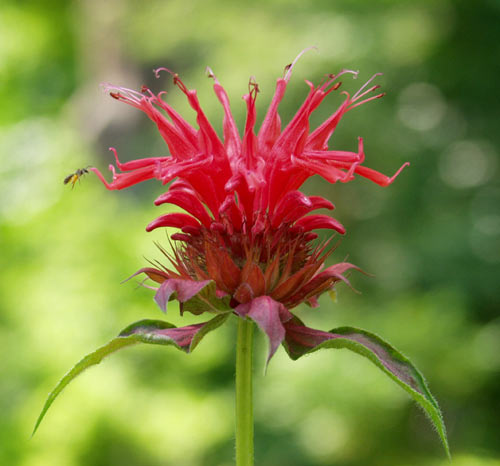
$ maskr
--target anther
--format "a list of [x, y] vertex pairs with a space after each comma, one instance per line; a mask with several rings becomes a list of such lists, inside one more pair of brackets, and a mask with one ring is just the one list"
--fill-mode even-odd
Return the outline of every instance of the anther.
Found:
[[252, 76], [251, 78], [250, 76], [248, 87], [249, 85], [249, 93], [259, 93], [260, 91], [259, 86], [255, 79], [256, 78]]
[[212, 69], [208, 66], [207, 66], [205, 70], [205, 72], [208, 78], [216, 79], [215, 75], [214, 74]]

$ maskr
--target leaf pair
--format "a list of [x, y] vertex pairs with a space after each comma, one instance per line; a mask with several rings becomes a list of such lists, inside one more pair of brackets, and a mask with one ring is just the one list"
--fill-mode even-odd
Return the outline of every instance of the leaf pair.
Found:
[[141, 320], [125, 328], [119, 335], [104, 346], [83, 358], [63, 377], [49, 395], [37, 420], [33, 433], [35, 433], [50, 406], [61, 392], [70, 382], [87, 368], [100, 363], [105, 357], [125, 347], [140, 343], [170, 346], [189, 353], [196, 347], [204, 336], [224, 323], [234, 311], [239, 317], [253, 320], [269, 338], [268, 363], [280, 344], [284, 346], [291, 359], [295, 360], [307, 354], [323, 349], [337, 349], [346, 348], [367, 358], [399, 385], [423, 408], [438, 432], [447, 455], [450, 456], [444, 423], [438, 404], [430, 392], [423, 376], [409, 360], [393, 347], [376, 335], [363, 330], [351, 327], [342, 327], [326, 332], [307, 327], [280, 303], [267, 296], [261, 296], [230, 311], [225, 299], [215, 297], [215, 287], [213, 282], [208, 282], [194, 289], [190, 284], [180, 284], [176, 281], [170, 284], [163, 283], [156, 298], [161, 308], [166, 309], [167, 302], [174, 296], [179, 299], [185, 308], [194, 314], [207, 311], [217, 315], [207, 322], [178, 328], [167, 322], [156, 320]]

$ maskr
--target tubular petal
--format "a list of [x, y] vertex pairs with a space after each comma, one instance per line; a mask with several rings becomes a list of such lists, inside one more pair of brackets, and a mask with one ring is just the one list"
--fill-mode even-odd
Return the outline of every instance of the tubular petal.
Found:
[[214, 86], [214, 91], [216, 95], [223, 107], [224, 111], [223, 131], [224, 133], [224, 142], [228, 156], [230, 160], [236, 159], [240, 155], [241, 149], [241, 143], [239, 134], [230, 108], [229, 99], [226, 92], [214, 76], [215, 83]]
[[335, 230], [341, 234], [345, 234], [345, 228], [336, 220], [330, 217], [325, 215], [318, 214], [304, 217], [295, 222], [294, 226], [298, 227], [302, 227], [306, 231], [310, 231], [316, 229], [331, 229]]
[[160, 205], [164, 203], [168, 203], [176, 205], [182, 208], [199, 220], [205, 227], [209, 228], [213, 219], [208, 214], [203, 205], [193, 193], [185, 190], [176, 189], [178, 190], [171, 190], [158, 197], [155, 201], [155, 205]]
[[393, 182], [405, 167], [411, 164], [407, 162], [402, 165], [392, 177], [388, 177], [385, 175], [372, 169], [362, 166], [358, 166], [354, 169], [355, 173], [368, 179], [383, 187], [385, 187], [393, 183]]
[[109, 190], [119, 190], [127, 188], [136, 184], [156, 177], [156, 166], [151, 166], [151, 165], [126, 173], [114, 173], [112, 182], [108, 183], [104, 177], [98, 169], [93, 167], [89, 167], [89, 170], [93, 171]]
[[[272, 227], [277, 228], [284, 223], [292, 223], [311, 211], [320, 208], [332, 208], [324, 201], [310, 206], [303, 196], [295, 205], [292, 200], [300, 186], [310, 177], [317, 174], [332, 183], [351, 181], [356, 173], [383, 186], [390, 185], [401, 169], [392, 178], [362, 166], [364, 155], [361, 137], [357, 152], [328, 149], [328, 142], [346, 111], [382, 95], [369, 95], [380, 87], [371, 83], [379, 74], [373, 75], [351, 98], [348, 93], [331, 116], [310, 133], [308, 118], [327, 96], [340, 86], [339, 77], [348, 73], [358, 75], [354, 70], [342, 70], [336, 74], [329, 74], [323, 84], [316, 86], [306, 80], [310, 90], [303, 103], [286, 127], [282, 131], [278, 108], [284, 96], [294, 63], [309, 49], [304, 49], [285, 70], [285, 76], [277, 80], [275, 92], [257, 136], [253, 134], [256, 118], [255, 100], [258, 90], [257, 84], [251, 79], [249, 92], [244, 98], [247, 105], [247, 117], [243, 138], [239, 134], [231, 111], [228, 94], [209, 68], [208, 73], [214, 80], [214, 93], [224, 109], [223, 129], [224, 145], [220, 140], [201, 107], [195, 91], [187, 88], [176, 73], [161, 67], [155, 72], [167, 71], [197, 114], [198, 131], [185, 121], [163, 98], [165, 91], [156, 95], [144, 86], [141, 92], [106, 84], [106, 89], [116, 99], [142, 110], [155, 122], [168, 145], [172, 156], [150, 158], [121, 163], [114, 151], [118, 168], [126, 173], [114, 173], [112, 182], [107, 182], [97, 169], [93, 169], [108, 189], [122, 189], [151, 178], [158, 178], [165, 184], [176, 178], [188, 184], [193, 191], [193, 198], [188, 194], [167, 194], [158, 198], [157, 203], [173, 202], [198, 219], [206, 229], [213, 222], [223, 222], [228, 231], [262, 233], [264, 215], [272, 216]], [[161, 217], [148, 226], [148, 230], [161, 226], [172, 226], [171, 217]], [[311, 219], [296, 223], [295, 231], [309, 231]], [[326, 227], [344, 232], [340, 224], [320, 222], [318, 228]], [[212, 215], [206, 213], [205, 205]], [[191, 220], [188, 225], [195, 226]]]
[[[291, 191], [284, 196], [277, 205], [274, 212], [272, 224], [275, 228], [284, 221], [292, 222], [294, 220], [300, 217], [302, 215], [294, 215], [294, 211], [298, 211], [306, 213], [313, 207], [313, 205], [309, 197], [299, 191]], [[292, 220], [288, 219], [292, 217]]]
[[146, 228], [147, 231], [151, 231], [159, 227], [171, 227], [182, 228], [188, 226], [192, 227], [199, 228], [200, 224], [196, 219], [189, 215], [180, 213], [173, 213], [171, 214], [167, 214], [160, 217], [151, 222]]

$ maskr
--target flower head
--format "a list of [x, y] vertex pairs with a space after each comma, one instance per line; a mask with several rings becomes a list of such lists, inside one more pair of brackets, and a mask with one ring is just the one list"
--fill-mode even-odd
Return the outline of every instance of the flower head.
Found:
[[148, 224], [147, 231], [162, 227], [174, 227], [181, 230], [170, 237], [174, 242], [171, 252], [161, 249], [170, 262], [169, 267], [157, 262], [133, 275], [143, 273], [157, 284], [155, 299], [160, 308], [166, 312], [168, 300], [178, 299], [181, 311], [197, 315], [208, 312], [214, 315], [208, 321], [178, 328], [167, 322], [147, 319], [131, 324], [109, 343], [82, 359], [59, 383], [47, 399], [35, 426], [36, 430], [50, 405], [68, 383], [89, 366], [97, 364], [106, 356], [124, 347], [138, 343], [174, 346], [186, 352], [192, 351], [206, 334], [220, 326], [232, 314], [239, 316], [237, 362], [237, 416], [244, 417], [236, 444], [237, 458], [252, 461], [251, 442], [251, 370], [251, 326], [246, 320], [253, 320], [269, 338], [268, 362], [281, 343], [292, 360], [320, 349], [347, 348], [367, 358], [410, 394], [424, 409], [436, 427], [447, 453], [449, 452], [444, 424], [438, 404], [431, 394], [422, 375], [409, 360], [377, 335], [351, 327], [339, 327], [328, 332], [307, 327], [292, 311], [302, 301], [316, 307], [318, 296], [342, 281], [349, 283], [344, 273], [355, 266], [346, 262], [324, 268], [325, 260], [333, 250], [328, 241], [315, 245], [316, 229], [329, 229], [344, 235], [344, 227], [330, 216], [311, 213], [320, 208], [333, 209], [333, 204], [321, 197], [305, 195], [298, 190], [307, 178], [317, 174], [332, 183], [351, 181], [357, 174], [383, 186], [389, 185], [407, 163], [391, 178], [364, 166], [363, 142], [360, 137], [357, 152], [328, 149], [328, 142], [343, 116], [352, 109], [384, 95], [375, 93], [379, 86], [371, 84], [374, 76], [352, 96], [344, 91], [342, 104], [317, 128], [310, 132], [309, 117], [325, 98], [340, 87], [339, 77], [356, 72], [346, 70], [328, 76], [323, 84], [316, 86], [308, 82], [309, 94], [291, 121], [282, 130], [278, 107], [284, 96], [296, 59], [277, 81], [276, 90], [259, 131], [255, 131], [258, 84], [251, 78], [246, 96], [247, 116], [243, 137], [239, 135], [229, 104], [229, 97], [210, 69], [207, 74], [214, 79], [214, 91], [224, 110], [223, 141], [219, 138], [201, 108], [195, 91], [187, 88], [177, 75], [163, 68], [156, 70], [169, 72], [195, 112], [198, 130], [191, 126], [163, 99], [164, 93], [155, 94], [145, 86], [138, 92], [129, 89], [106, 86], [112, 97], [144, 111], [156, 124], [170, 151], [168, 156], [148, 158], [121, 163], [113, 148], [119, 173], [112, 165], [113, 179], [109, 184], [97, 169], [91, 168], [109, 189], [123, 189], [154, 177], [170, 187], [155, 200], [156, 205], [168, 203], [181, 207], [188, 213], [167, 213]]
[[[329, 242], [314, 244], [317, 229], [329, 229], [344, 235], [344, 226], [328, 215], [311, 213], [320, 208], [333, 209], [333, 203], [321, 197], [304, 195], [299, 189], [308, 178], [317, 174], [332, 183], [352, 181], [357, 174], [383, 186], [389, 185], [406, 164], [391, 178], [364, 166], [363, 139], [359, 138], [357, 152], [329, 149], [328, 143], [339, 122], [346, 113], [362, 104], [381, 97], [377, 85], [372, 85], [375, 75], [353, 95], [343, 92], [343, 102], [319, 127], [310, 131], [309, 117], [329, 94], [340, 89], [340, 76], [358, 73], [350, 70], [328, 75], [323, 83], [317, 86], [308, 81], [309, 94], [291, 121], [283, 129], [278, 111], [296, 61], [285, 68], [284, 76], [277, 80], [276, 89], [259, 131], [255, 131], [258, 84], [250, 78], [248, 93], [243, 98], [248, 109], [243, 137], [238, 132], [226, 92], [210, 69], [207, 74], [214, 80], [214, 91], [224, 110], [222, 141], [203, 112], [195, 90], [188, 89], [178, 75], [165, 68], [156, 69], [156, 75], [163, 71], [170, 73], [176, 86], [183, 92], [196, 114], [197, 130], [180, 116], [164, 99], [165, 93], [155, 94], [144, 85], [140, 92], [124, 88], [105, 85], [112, 97], [144, 111], [156, 124], [171, 154], [121, 163], [112, 147], [119, 172], [112, 166], [113, 178], [109, 183], [97, 169], [92, 168], [108, 189], [123, 189], [154, 177], [165, 185], [173, 180], [167, 191], [156, 199], [155, 205], [176, 204], [188, 213], [167, 213], [152, 221], [145, 229], [149, 231], [162, 227], [175, 227], [181, 230], [170, 237], [176, 242], [172, 253], [162, 250], [170, 260], [170, 267], [140, 269], [159, 285], [155, 300], [166, 311], [166, 302], [174, 296], [181, 302], [181, 310], [210, 283], [214, 283], [212, 302], [219, 301], [214, 309], [203, 305], [187, 305], [188, 309], [196, 314], [206, 311], [219, 312], [230, 309], [242, 316], [253, 318], [271, 338], [271, 355], [284, 337], [283, 323], [294, 317], [289, 311], [304, 301], [315, 307], [319, 294], [331, 289], [339, 281], [347, 282], [344, 273], [355, 265], [340, 263], [324, 269], [324, 261], [333, 249], [328, 247]], [[278, 333], [265, 326], [280, 329]]]

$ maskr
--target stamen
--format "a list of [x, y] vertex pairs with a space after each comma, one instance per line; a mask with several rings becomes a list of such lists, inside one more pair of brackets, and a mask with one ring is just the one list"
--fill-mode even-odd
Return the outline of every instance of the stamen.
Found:
[[173, 81], [174, 85], [177, 85], [182, 92], [186, 94], [187, 94], [188, 90], [180, 78], [178, 74], [175, 74], [173, 77]]
[[384, 74], [382, 73], [375, 73], [361, 88], [357, 91], [353, 97], [353, 101], [355, 101], [359, 96], [360, 98], [360, 93], [378, 76], [380, 76]]
[[374, 85], [376, 86], [373, 86], [357, 96], [353, 101], [358, 100], [364, 96], [375, 90], [379, 89], [382, 86], [378, 85]]
[[332, 84], [335, 80], [337, 75], [330, 73], [326, 75], [326, 78], [324, 82], [318, 86], [318, 88], [319, 90], [324, 92], [330, 84]]
[[157, 79], [158, 78], [160, 77], [160, 71], [164, 71], [168, 73], [173, 77], [173, 81], [174, 85], [177, 85], [182, 92], [186, 94], [187, 94], [188, 90], [187, 88], [182, 81], [177, 73], [175, 73], [169, 69], [164, 67], [163, 67], [158, 68], [153, 70]]
[[258, 83], [256, 82], [256, 78], [253, 76], [251, 76], [249, 80], [248, 87], [251, 98], [255, 100], [255, 99], [257, 95], [260, 91]]
[[341, 86], [342, 82], [337, 82], [339, 83], [336, 83], [329, 89], [324, 93], [327, 95], [333, 91], [337, 90], [340, 86]]
[[208, 78], [210, 78], [214, 79], [215, 83], [219, 84], [219, 82], [216, 77], [212, 69], [208, 66], [207, 66], [205, 70], [205, 72]]
[[108, 93], [115, 99], [128, 101], [137, 105], [139, 105], [144, 97], [140, 92], [125, 87], [115, 86], [110, 83], [101, 83], [102, 90]]
[[335, 84], [330, 90], [326, 90], [331, 84], [341, 76], [348, 73], [354, 75], [353, 80], [357, 78], [359, 72], [352, 70], [343, 69], [337, 74], [331, 73], [327, 75], [327, 80], [317, 88], [327, 94], [339, 88], [342, 82]]
[[142, 85], [141, 88], [141, 93], [144, 94], [149, 94], [149, 98], [151, 99], [155, 99], [156, 97], [154, 93], [145, 85]]
[[138, 287], [143, 287], [157, 292], [158, 288], [150, 285], [145, 284], [145, 283], [149, 278], [148, 276], [141, 281], [137, 283], [137, 285], [136, 289], [140, 288]]
[[315, 46], [311, 46], [301, 51], [296, 57], [290, 65], [289, 63], [286, 67], [285, 65], [284, 74], [284, 78], [287, 84], [291, 77], [291, 73], [295, 65], [300, 58], [307, 52], [314, 49], [317, 50], [319, 49]]
[[176, 74], [169, 69], [165, 67], [159, 67], [161, 68], [153, 69], [153, 71], [155, 74], [155, 76], [157, 79], [160, 78], [160, 72], [163, 71], [164, 71], [172, 75], [173, 76]]
[[342, 69], [336, 76], [337, 79], [341, 76], [345, 74], [353, 74], [353, 79], [357, 79], [359, 72], [359, 71], [352, 70], [346, 69]]
[[363, 100], [362, 101], [348, 107], [347, 107], [346, 111], [348, 111], [370, 101], [384, 97], [386, 94], [387, 93], [382, 93], [380, 94], [379, 94], [370, 98]]

